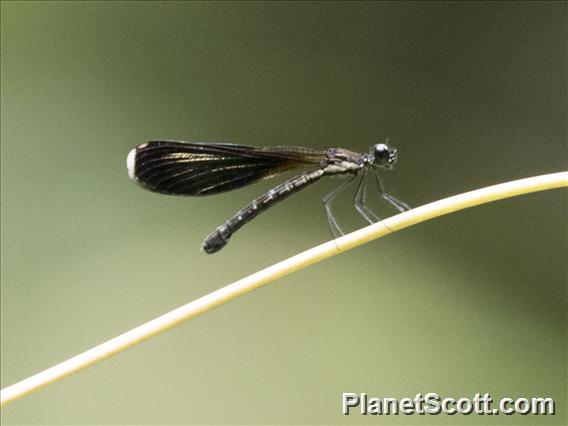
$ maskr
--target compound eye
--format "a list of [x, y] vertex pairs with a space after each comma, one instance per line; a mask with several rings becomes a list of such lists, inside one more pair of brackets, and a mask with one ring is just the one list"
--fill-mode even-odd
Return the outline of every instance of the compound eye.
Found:
[[379, 160], [379, 162], [382, 162], [389, 159], [389, 149], [387, 145], [385, 144], [376, 144], [374, 148], [374, 155], [376, 160]]

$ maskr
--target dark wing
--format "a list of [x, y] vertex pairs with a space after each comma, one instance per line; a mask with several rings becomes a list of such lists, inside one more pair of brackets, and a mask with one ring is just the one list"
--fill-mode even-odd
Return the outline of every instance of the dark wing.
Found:
[[275, 175], [291, 169], [316, 164], [325, 156], [324, 152], [301, 147], [256, 147], [225, 143], [202, 143], [160, 140], [147, 142], [137, 146], [128, 154], [127, 163], [129, 177], [147, 189], [157, 192], [174, 195], [189, 195], [196, 196], [216, 194], [238, 188]]

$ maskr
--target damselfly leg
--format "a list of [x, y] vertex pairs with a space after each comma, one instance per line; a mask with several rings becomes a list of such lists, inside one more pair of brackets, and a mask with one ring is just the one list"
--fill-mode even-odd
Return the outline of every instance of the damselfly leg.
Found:
[[368, 207], [367, 202], [367, 179], [368, 173], [366, 169], [363, 172], [356, 191], [354, 199], [354, 204], [355, 208], [365, 220], [371, 224], [376, 222], [381, 219]]
[[[348, 180], [343, 183], [335, 189], [323, 197], [322, 201], [324, 205], [331, 234], [334, 239], [344, 234], [333, 213], [332, 204], [334, 199], [351, 184], [358, 178], [359, 178], [354, 199], [354, 205], [356, 210], [368, 223], [372, 224], [381, 220], [379, 216], [368, 206], [367, 201], [368, 169], [364, 169], [361, 173], [350, 176]], [[379, 175], [373, 170], [377, 185], [377, 189], [381, 200], [392, 206], [400, 212], [410, 209], [409, 206], [386, 193]]]
[[380, 177], [377, 171], [373, 170], [374, 175], [376, 180], [380, 198], [400, 212], [404, 212], [405, 211], [410, 210], [410, 207], [406, 204], [398, 200], [390, 194], [386, 193]]
[[357, 178], [357, 174], [352, 174], [348, 180], [344, 182], [338, 187], [323, 197], [322, 202], [324, 205], [329, 226], [330, 231], [333, 238], [336, 238], [340, 236], [344, 235], [344, 233], [339, 226], [335, 217], [332, 210], [332, 204], [333, 200], [338, 194], [344, 190]]

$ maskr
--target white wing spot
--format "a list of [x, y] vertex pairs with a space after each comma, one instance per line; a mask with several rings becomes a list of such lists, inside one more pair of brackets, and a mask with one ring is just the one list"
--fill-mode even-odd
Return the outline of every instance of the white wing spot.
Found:
[[135, 171], [136, 153], [136, 148], [134, 148], [128, 153], [126, 163], [129, 178], [134, 181], [136, 181]]

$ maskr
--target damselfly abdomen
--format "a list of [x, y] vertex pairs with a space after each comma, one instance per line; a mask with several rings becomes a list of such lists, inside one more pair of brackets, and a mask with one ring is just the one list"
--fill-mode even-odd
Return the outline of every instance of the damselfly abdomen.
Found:
[[232, 235], [245, 224], [271, 206], [317, 181], [324, 176], [341, 174], [351, 176], [346, 182], [323, 198], [328, 221], [333, 234], [343, 234], [331, 210], [331, 203], [334, 197], [358, 177], [360, 178], [355, 198], [355, 209], [371, 224], [379, 219], [365, 204], [367, 175], [371, 170], [377, 181], [381, 198], [402, 212], [409, 207], [385, 192], [377, 173], [376, 168], [391, 168], [397, 160], [397, 150], [383, 143], [374, 145], [370, 152], [361, 154], [341, 148], [330, 148], [324, 151], [292, 146], [257, 147], [225, 143], [206, 143], [157, 140], [144, 143], [131, 150], [127, 157], [127, 166], [129, 177], [148, 190], [171, 195], [200, 196], [217, 194], [239, 188], [293, 169], [303, 169], [303, 172], [268, 191], [254, 200], [220, 226], [205, 239], [202, 248], [207, 254], [215, 253], [225, 246]]

